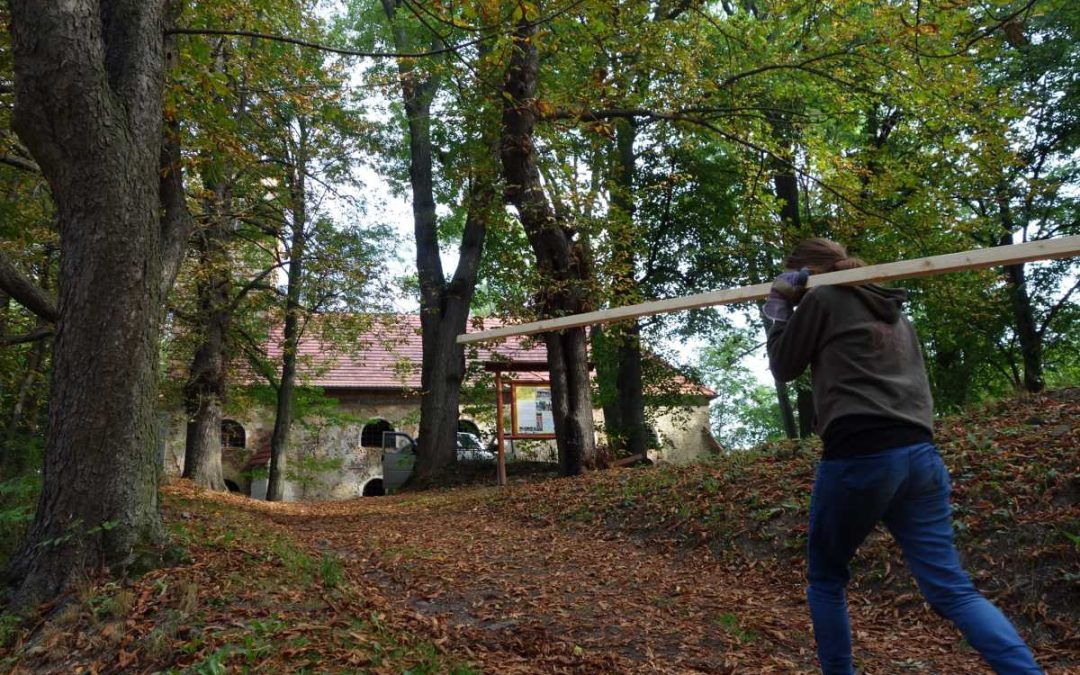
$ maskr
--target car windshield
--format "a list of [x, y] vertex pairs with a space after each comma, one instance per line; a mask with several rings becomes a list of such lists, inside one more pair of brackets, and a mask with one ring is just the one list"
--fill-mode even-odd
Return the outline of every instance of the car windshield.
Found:
[[483, 448], [479, 438], [474, 434], [463, 432], [459, 432], [457, 435], [457, 446], [459, 449], [478, 450]]

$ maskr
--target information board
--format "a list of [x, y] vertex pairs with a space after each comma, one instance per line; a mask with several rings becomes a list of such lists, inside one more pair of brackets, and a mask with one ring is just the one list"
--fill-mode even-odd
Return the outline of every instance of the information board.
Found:
[[515, 383], [512, 388], [514, 412], [512, 434], [517, 435], [538, 435], [549, 436], [555, 434], [555, 429], [552, 408], [551, 390], [549, 386], [542, 386], [519, 384]]

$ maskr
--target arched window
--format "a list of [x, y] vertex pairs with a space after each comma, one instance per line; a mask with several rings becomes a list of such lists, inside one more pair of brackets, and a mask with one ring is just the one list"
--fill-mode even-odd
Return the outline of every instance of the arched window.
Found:
[[457, 427], [457, 431], [460, 433], [469, 433], [481, 438], [480, 429], [476, 423], [471, 420], [465, 419], [459, 419]]
[[383, 432], [394, 431], [394, 427], [387, 421], [382, 419], [377, 419], [371, 421], [364, 426], [361, 433], [361, 446], [366, 447], [382, 447], [382, 442]]
[[246, 434], [242, 425], [234, 420], [226, 419], [221, 422], [221, 442], [223, 447], [232, 448], [246, 448]]

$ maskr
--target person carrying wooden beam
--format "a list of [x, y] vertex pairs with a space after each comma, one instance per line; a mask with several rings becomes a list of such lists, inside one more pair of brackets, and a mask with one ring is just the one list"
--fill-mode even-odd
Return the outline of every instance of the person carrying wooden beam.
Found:
[[935, 611], [951, 621], [998, 674], [1042, 673], [1030, 650], [1006, 617], [978, 592], [962, 567], [952, 538], [949, 474], [933, 441], [932, 398], [915, 328], [901, 311], [907, 292], [874, 285], [807, 287], [808, 276], [858, 268], [865, 263], [848, 255], [843, 245], [821, 238], [801, 242], [784, 262], [788, 270], [775, 279], [763, 311], [771, 323], [767, 341], [770, 369], [778, 380], [790, 382], [811, 366], [817, 430], [825, 445], [812, 492], [807, 552], [809, 605], [821, 668], [826, 675], [853, 673], [852, 644], [845, 590], [850, 577], [848, 562], [878, 522], [883, 522], [898, 542], [923, 595]]

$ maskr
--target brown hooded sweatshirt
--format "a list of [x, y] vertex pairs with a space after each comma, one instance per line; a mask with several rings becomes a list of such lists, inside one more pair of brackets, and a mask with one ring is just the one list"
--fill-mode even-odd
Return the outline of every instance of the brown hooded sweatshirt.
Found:
[[767, 347], [771, 372], [781, 382], [795, 379], [810, 365], [812, 378], [817, 431], [825, 443], [824, 458], [845, 457], [923, 442], [932, 442], [932, 399], [918, 339], [910, 321], [900, 312], [908, 293], [902, 289], [889, 289], [875, 285], [855, 286], [821, 286], [808, 290], [788, 322], [775, 322], [768, 333]]

